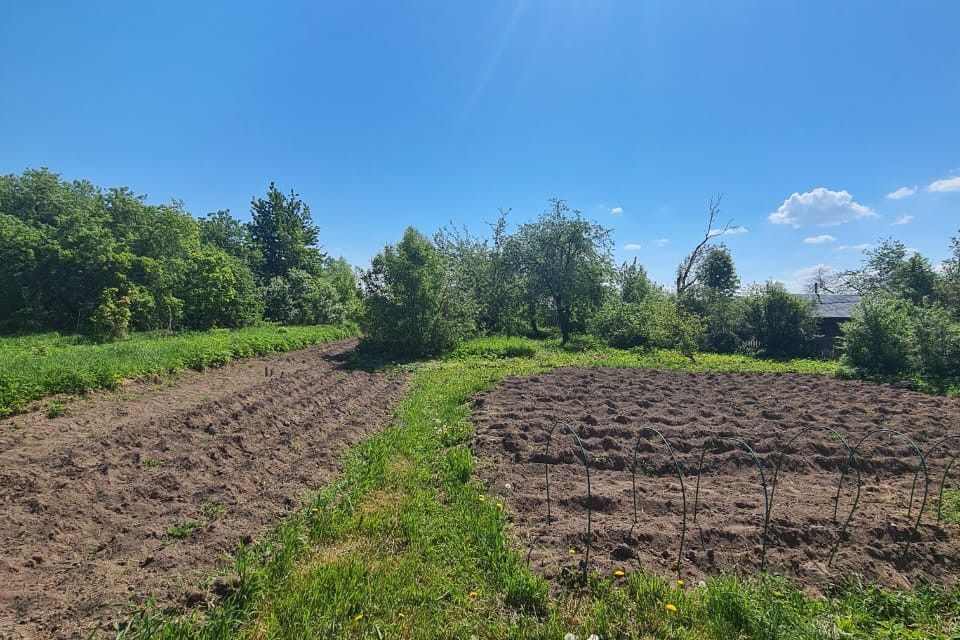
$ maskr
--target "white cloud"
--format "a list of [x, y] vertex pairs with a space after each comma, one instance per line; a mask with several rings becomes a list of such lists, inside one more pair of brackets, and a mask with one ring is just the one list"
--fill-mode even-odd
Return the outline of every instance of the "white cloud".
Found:
[[804, 292], [808, 286], [818, 274], [822, 272], [826, 276], [837, 274], [837, 268], [823, 263], [799, 269], [790, 273], [788, 277], [779, 279], [787, 290], [795, 293]]
[[900, 200], [906, 198], [915, 194], [917, 190], [917, 186], [911, 187], [905, 187], [907, 186], [896, 189], [896, 190], [888, 194], [884, 197], [887, 199], [894, 200]]
[[666, 246], [670, 241], [668, 238], [662, 238], [657, 240], [657, 245], [660, 247]]
[[824, 235], [813, 236], [805, 238], [803, 242], [807, 244], [821, 244], [836, 241], [837, 238], [831, 235], [823, 234]]
[[768, 219], [775, 224], [789, 224], [796, 228], [806, 225], [826, 227], [839, 225], [852, 220], [867, 217], [874, 217], [878, 215], [875, 211], [854, 201], [850, 193], [844, 190], [834, 191], [820, 187], [802, 194], [795, 193], [785, 200], [776, 212], [769, 214]]
[[904, 214], [896, 219], [891, 225], [905, 225], [911, 222], [914, 218], [914, 216], [910, 214]]
[[614, 207], [610, 210], [610, 214], [613, 216], [618, 216], [622, 214], [623, 212], [623, 208], [618, 206]]
[[927, 190], [934, 192], [955, 192], [960, 191], [960, 176], [956, 176], [954, 177], [937, 180], [928, 185]]
[[741, 234], [750, 232], [748, 228], [743, 226], [733, 226], [725, 230], [721, 229], [716, 229], [710, 232], [710, 237], [724, 236]]
[[864, 251], [873, 248], [873, 245], [868, 243], [862, 243], [864, 244], [852, 245], [842, 245], [836, 248], [839, 251]]
[[637, 251], [641, 249], [642, 249], [642, 245], [637, 243], [628, 243], [623, 246], [624, 250], [631, 251]]

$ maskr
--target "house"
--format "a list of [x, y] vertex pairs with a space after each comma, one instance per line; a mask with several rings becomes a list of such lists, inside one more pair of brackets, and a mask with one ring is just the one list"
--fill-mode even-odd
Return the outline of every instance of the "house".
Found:
[[804, 294], [796, 294], [800, 299], [814, 303], [814, 315], [820, 318], [820, 331], [823, 335], [832, 339], [838, 338], [841, 334], [840, 325], [850, 319], [854, 311], [861, 301], [861, 296], [857, 294], [825, 294], [819, 292], [819, 288], [815, 286], [814, 293]]

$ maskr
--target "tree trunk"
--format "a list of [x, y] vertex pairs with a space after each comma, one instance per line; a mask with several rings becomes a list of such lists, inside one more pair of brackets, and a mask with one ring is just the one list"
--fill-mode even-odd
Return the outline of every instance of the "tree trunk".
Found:
[[557, 313], [558, 325], [560, 329], [562, 338], [561, 345], [566, 345], [570, 336], [570, 329], [569, 310], [564, 308], [561, 299], [555, 297], [555, 302], [557, 309]]

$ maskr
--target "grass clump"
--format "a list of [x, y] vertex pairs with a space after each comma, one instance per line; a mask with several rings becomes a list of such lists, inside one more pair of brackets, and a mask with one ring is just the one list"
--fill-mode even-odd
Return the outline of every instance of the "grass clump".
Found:
[[118, 629], [117, 637], [130, 638], [461, 638], [524, 638], [557, 640], [570, 633], [577, 637], [724, 640], [731, 638], [783, 639], [953, 637], [960, 614], [960, 595], [924, 586], [913, 591], [879, 590], [857, 584], [846, 585], [823, 597], [810, 597], [783, 580], [763, 575], [748, 579], [726, 574], [699, 585], [682, 585], [643, 573], [609, 576], [591, 575], [589, 589], [552, 589], [544, 579], [526, 569], [523, 557], [507, 537], [509, 511], [495, 486], [485, 487], [473, 478], [468, 398], [506, 375], [528, 375], [565, 365], [636, 366], [727, 371], [788, 370], [831, 372], [826, 363], [799, 361], [760, 361], [739, 356], [701, 357], [695, 364], [673, 352], [634, 353], [604, 349], [571, 354], [552, 344], [538, 344], [532, 357], [504, 357], [499, 350], [467, 345], [475, 353], [422, 364], [391, 425], [354, 447], [343, 462], [341, 475], [304, 509], [281, 523], [274, 533], [237, 553], [233, 572], [240, 576], [240, 588], [209, 611], [178, 616], [147, 611]]
[[166, 531], [165, 534], [168, 539], [175, 540], [182, 540], [188, 538], [193, 532], [202, 525], [199, 521], [190, 519], [170, 526]]
[[147, 375], [165, 375], [186, 369], [200, 370], [223, 365], [232, 360], [290, 350], [357, 335], [356, 327], [316, 326], [283, 327], [266, 325], [234, 330], [223, 329], [175, 334], [135, 334], [130, 339], [108, 344], [89, 343], [78, 337], [64, 336], [55, 333], [18, 337], [0, 338], [0, 417], [26, 410], [33, 401], [59, 393], [82, 394], [95, 389], [116, 387], [122, 380]]

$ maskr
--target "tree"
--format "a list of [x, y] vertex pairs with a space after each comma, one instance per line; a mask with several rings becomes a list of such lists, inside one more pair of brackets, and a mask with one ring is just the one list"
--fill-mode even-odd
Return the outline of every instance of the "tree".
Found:
[[543, 294], [551, 301], [564, 345], [569, 340], [573, 320], [579, 314], [582, 319], [602, 303], [605, 283], [611, 274], [611, 257], [612, 243], [610, 230], [584, 219], [579, 211], [571, 211], [563, 200], [553, 198], [549, 209], [540, 215], [537, 221], [521, 225], [514, 237], [520, 269], [528, 281], [527, 296], [533, 307]]
[[960, 320], [960, 234], [951, 238], [951, 256], [943, 264], [943, 275], [941, 280], [939, 297], [942, 301], [945, 307], [951, 311], [955, 319]]
[[254, 244], [262, 257], [259, 273], [261, 280], [265, 282], [276, 276], [285, 276], [290, 269], [297, 268], [311, 271], [323, 257], [315, 247], [318, 240], [319, 229], [313, 224], [308, 205], [293, 191], [284, 196], [271, 181], [266, 198], [254, 198], [251, 203], [251, 214], [250, 233]]
[[252, 269], [258, 268], [262, 259], [253, 241], [250, 226], [231, 216], [230, 210], [220, 210], [206, 214], [206, 218], [199, 221], [201, 242], [219, 248], [229, 255], [247, 262]]
[[371, 267], [362, 277], [364, 293], [361, 326], [365, 334], [365, 342], [394, 355], [418, 357], [437, 354], [452, 348], [473, 331], [469, 302], [450, 281], [442, 257], [429, 239], [410, 226], [398, 245], [389, 245], [372, 260]]
[[697, 266], [697, 281], [707, 290], [725, 297], [732, 297], [739, 288], [740, 284], [730, 251], [726, 246], [722, 245], [711, 246], [706, 249], [701, 260]]
[[780, 283], [768, 283], [763, 287], [754, 291], [748, 298], [746, 311], [747, 321], [761, 348], [767, 355], [778, 357], [796, 356], [802, 353], [809, 338], [815, 333], [816, 321], [810, 304], [791, 294]]
[[657, 289], [650, 280], [644, 267], [638, 263], [636, 257], [631, 264], [624, 262], [617, 273], [617, 282], [621, 300], [627, 303], [637, 303], [643, 301]]
[[675, 291], [678, 304], [682, 304], [689, 290], [698, 284], [706, 272], [701, 270], [701, 266], [713, 240], [726, 234], [732, 227], [732, 219], [719, 229], [715, 228], [723, 196], [719, 195], [710, 199], [708, 206], [708, 221], [703, 237], [693, 249], [681, 262], [677, 269], [676, 287]]
[[252, 324], [262, 316], [263, 303], [257, 292], [253, 276], [249, 268], [242, 262], [218, 249], [207, 247], [194, 256], [187, 272], [183, 294], [184, 318], [189, 327], [197, 329], [207, 329], [217, 327], [239, 327]]

